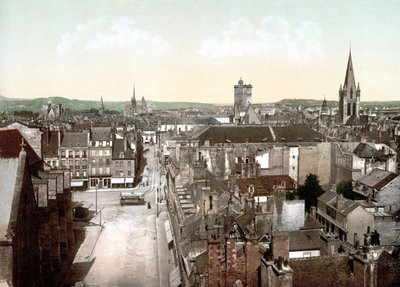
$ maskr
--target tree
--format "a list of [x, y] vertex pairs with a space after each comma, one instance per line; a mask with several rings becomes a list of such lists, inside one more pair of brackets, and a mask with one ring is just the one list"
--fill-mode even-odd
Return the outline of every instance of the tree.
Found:
[[343, 182], [339, 182], [336, 188], [336, 192], [339, 194], [342, 194], [345, 198], [353, 200], [358, 200], [365, 199], [365, 197], [359, 194], [354, 192], [352, 188], [352, 182], [350, 181], [341, 181]]
[[305, 201], [305, 208], [308, 213], [309, 211], [311, 206], [316, 206], [317, 204], [317, 198], [324, 193], [324, 192], [321, 186], [320, 187], [318, 176], [314, 174], [309, 173], [306, 178], [304, 185], [300, 186], [298, 190], [298, 194], [300, 199], [304, 199]]

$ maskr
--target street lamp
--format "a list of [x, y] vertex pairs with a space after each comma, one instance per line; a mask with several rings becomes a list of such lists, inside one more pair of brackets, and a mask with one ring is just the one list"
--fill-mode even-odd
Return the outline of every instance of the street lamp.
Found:
[[97, 215], [97, 185], [99, 184], [96, 184], [95, 187], [95, 212]]

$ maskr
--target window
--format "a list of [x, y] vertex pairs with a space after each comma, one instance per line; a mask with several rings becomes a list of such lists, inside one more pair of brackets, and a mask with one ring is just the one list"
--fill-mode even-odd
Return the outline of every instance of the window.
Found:
[[99, 159], [99, 166], [102, 166], [103, 164], [103, 159]]
[[124, 172], [122, 171], [120, 171], [120, 177], [123, 177], [124, 176]]
[[127, 166], [130, 167], [132, 166], [132, 161], [127, 161]]
[[80, 175], [80, 173], [77, 169], [76, 173], [76, 177], [79, 177]]
[[130, 176], [131, 176], [131, 171], [129, 171], [131, 170], [127, 171], [127, 175]]
[[110, 166], [110, 159], [106, 159], [106, 166]]
[[98, 179], [91, 179], [91, 183], [90, 181], [92, 187], [97, 187], [98, 183]]
[[61, 157], [66, 157], [66, 152], [67, 151], [63, 150], [61, 152]]

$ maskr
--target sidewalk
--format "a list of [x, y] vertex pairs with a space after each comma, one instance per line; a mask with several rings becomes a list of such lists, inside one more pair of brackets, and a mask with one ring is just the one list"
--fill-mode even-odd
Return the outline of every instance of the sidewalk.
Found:
[[81, 245], [76, 255], [73, 263], [84, 262], [90, 261], [92, 258], [93, 251], [96, 245], [98, 239], [100, 235], [103, 228], [103, 226], [97, 225], [96, 225], [91, 222], [90, 224], [85, 227], [85, 239]]
[[92, 256], [94, 250], [96, 246], [97, 241], [100, 235], [102, 230], [102, 226], [96, 225], [92, 223], [88, 223], [90, 224], [84, 227], [85, 232], [85, 236], [84, 240], [79, 247], [69, 271], [64, 283], [65, 286], [71, 286], [78, 283], [76, 282], [83, 282], [87, 274], [91, 268], [95, 260]]
[[158, 262], [160, 285], [162, 287], [169, 286], [169, 279], [168, 274], [174, 269], [175, 265], [173, 255], [173, 251], [168, 249], [168, 242], [164, 223], [168, 218], [168, 213], [165, 201], [159, 205], [160, 211], [159, 215], [156, 219], [157, 236], [158, 254]]

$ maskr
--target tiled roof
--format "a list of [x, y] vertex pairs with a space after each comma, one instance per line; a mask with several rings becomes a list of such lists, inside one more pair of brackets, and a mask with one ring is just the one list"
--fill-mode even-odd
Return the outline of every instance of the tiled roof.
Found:
[[306, 127], [273, 127], [273, 130], [276, 136], [276, 141], [281, 141], [281, 139], [285, 139], [288, 142], [296, 142], [300, 141], [307, 142], [324, 141], [326, 137], [322, 134], [310, 128]]
[[372, 157], [376, 158], [383, 157], [384, 155], [384, 153], [376, 149], [377, 148], [373, 145], [368, 143], [361, 143], [354, 149], [353, 153], [357, 155], [358, 157], [363, 158], [372, 158]]
[[[18, 130], [14, 129], [8, 130], [0, 130], [0, 158], [18, 158], [21, 150], [22, 136]], [[27, 155], [27, 160], [29, 166], [33, 164], [42, 161], [26, 140], [24, 140], [24, 147], [26, 151]]]
[[88, 134], [85, 132], [73, 132], [71, 133], [66, 133], [64, 134], [63, 139], [60, 145], [62, 147], [88, 147]]
[[280, 188], [281, 183], [284, 182], [285, 184], [285, 190], [296, 190], [296, 183], [290, 176], [286, 175], [267, 175], [265, 176], [261, 176], [254, 178], [241, 178], [236, 180], [236, 183], [239, 188], [239, 192], [243, 194], [247, 192], [249, 186], [253, 184], [255, 188], [254, 191], [254, 195], [256, 196], [271, 195], [274, 190]]
[[107, 141], [112, 140], [112, 134], [111, 127], [95, 127], [91, 128], [91, 140], [94, 141]]
[[378, 278], [378, 286], [398, 286], [400, 279], [400, 260], [393, 255], [389, 254], [385, 249], [380, 255], [378, 259], [378, 272], [377, 270]]
[[398, 177], [398, 175], [381, 169], [375, 168], [369, 173], [362, 177], [357, 180], [357, 182], [366, 186], [379, 190], [381, 189], [392, 181], [396, 178]]
[[360, 204], [349, 199], [344, 198], [343, 196], [339, 195], [336, 193], [331, 191], [327, 191], [317, 199], [319, 200], [330, 206], [334, 208], [341, 213], [345, 215], [349, 214], [350, 213], [357, 208], [360, 207]]
[[227, 141], [234, 143], [242, 143], [247, 142], [251, 143], [267, 141], [273, 141], [273, 138], [268, 127], [269, 126], [246, 126], [231, 126], [227, 127], [217, 126], [212, 126], [207, 129], [202, 133], [195, 138], [193, 138], [201, 141], [210, 140], [215, 143], [223, 143]]
[[355, 286], [356, 280], [350, 268], [349, 262], [351, 259], [346, 255], [339, 255], [337, 256], [328, 256], [297, 260], [290, 260], [289, 265], [293, 271], [293, 287], [297, 287], [322, 286], [326, 287], [347, 286]]
[[315, 219], [308, 213], [307, 214], [305, 219], [304, 226], [300, 229], [304, 230], [321, 229], [324, 227], [324, 226]]
[[290, 231], [289, 234], [290, 242], [289, 246], [289, 250], [292, 251], [297, 251], [316, 250], [320, 250], [321, 248], [320, 235], [320, 231], [318, 230], [299, 230], [295, 231]]
[[242, 214], [236, 217], [235, 220], [238, 225], [244, 234], [253, 233], [254, 231], [255, 230], [251, 227], [251, 223], [254, 218], [255, 214], [255, 211], [252, 207]]
[[120, 159], [120, 154], [123, 153], [124, 155], [123, 159], [133, 159], [134, 157], [134, 153], [132, 149], [130, 147], [128, 143], [126, 145], [126, 149], [125, 146], [124, 141], [126, 141], [126, 139], [115, 139], [113, 144], [113, 148], [112, 155], [113, 159]]
[[191, 138], [203, 142], [206, 140], [210, 140], [214, 143], [222, 143], [226, 142], [237, 143], [243, 143], [247, 142], [251, 143], [272, 142], [279, 142], [283, 141], [288, 142], [299, 142], [297, 141], [310, 142], [321, 141], [325, 139], [324, 135], [307, 127], [272, 127], [261, 125], [253, 126], [255, 125], [241, 125], [239, 126], [213, 126], [209, 127], [204, 131], [198, 131], [197, 133], [193, 133]]
[[361, 116], [359, 117], [355, 115], [353, 115], [349, 117], [346, 122], [345, 125], [352, 126], [360, 126], [364, 125], [368, 123], [368, 118], [364, 116]]

